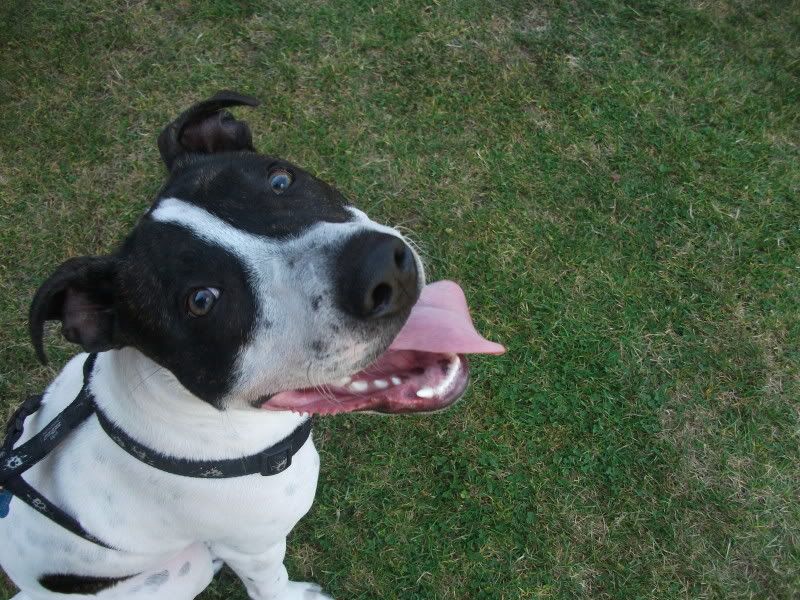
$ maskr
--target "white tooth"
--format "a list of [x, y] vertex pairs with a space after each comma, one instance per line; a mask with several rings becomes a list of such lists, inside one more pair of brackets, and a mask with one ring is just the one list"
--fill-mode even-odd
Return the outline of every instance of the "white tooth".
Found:
[[399, 377], [395, 376], [392, 376], [391, 379], [391, 383], [394, 385], [399, 385], [403, 382], [402, 381]]
[[351, 382], [352, 381], [352, 377], [347, 376], [340, 379], [338, 383], [341, 386], [345, 386]]
[[457, 355], [451, 355], [445, 379], [438, 385], [435, 391], [437, 395], [441, 395], [449, 389], [454, 381], [459, 370], [460, 364], [460, 360]]
[[418, 397], [428, 399], [434, 397], [434, 389], [429, 387], [425, 387], [417, 391], [416, 394]]
[[369, 386], [368, 382], [360, 381], [355, 381], [348, 386], [349, 389], [355, 392], [363, 392], [367, 390]]
[[389, 387], [389, 383], [385, 380], [374, 380], [373, 383], [377, 388], [381, 389], [385, 389]]

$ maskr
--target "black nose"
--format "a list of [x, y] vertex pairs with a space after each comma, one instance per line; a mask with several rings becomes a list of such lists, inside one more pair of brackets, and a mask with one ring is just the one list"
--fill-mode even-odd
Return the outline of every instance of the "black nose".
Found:
[[356, 234], [345, 245], [337, 258], [336, 269], [337, 294], [340, 307], [348, 314], [361, 319], [374, 319], [397, 314], [408, 313], [416, 301], [420, 293], [416, 262], [411, 249], [397, 236], [372, 231]]

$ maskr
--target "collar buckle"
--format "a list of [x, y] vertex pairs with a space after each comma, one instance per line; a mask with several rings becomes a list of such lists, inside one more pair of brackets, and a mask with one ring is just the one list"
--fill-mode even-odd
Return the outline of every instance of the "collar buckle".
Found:
[[287, 444], [281, 448], [273, 449], [268, 453], [261, 454], [261, 463], [260, 474], [263, 476], [269, 476], [279, 474], [291, 466], [293, 453], [291, 444]]

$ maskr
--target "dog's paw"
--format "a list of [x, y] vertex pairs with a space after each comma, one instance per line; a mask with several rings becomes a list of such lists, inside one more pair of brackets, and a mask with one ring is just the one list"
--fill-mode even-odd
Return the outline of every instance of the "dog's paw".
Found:
[[286, 600], [333, 600], [333, 598], [323, 592], [321, 586], [314, 583], [306, 582], [293, 582], [289, 581]]

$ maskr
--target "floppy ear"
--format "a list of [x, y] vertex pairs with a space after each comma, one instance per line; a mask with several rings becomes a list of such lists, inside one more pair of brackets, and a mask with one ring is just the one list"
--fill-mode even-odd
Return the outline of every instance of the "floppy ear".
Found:
[[117, 347], [115, 340], [114, 282], [116, 263], [112, 257], [80, 257], [67, 260], [44, 282], [35, 294], [29, 313], [29, 332], [38, 358], [44, 364], [48, 363], [43, 346], [44, 322], [50, 320], [61, 320], [63, 336], [71, 342], [80, 344], [86, 352], [97, 352]]
[[183, 113], [162, 131], [158, 139], [158, 146], [163, 160], [170, 171], [176, 159], [187, 153], [209, 153], [242, 150], [254, 151], [251, 132], [246, 122], [235, 120], [232, 115], [223, 109], [227, 107], [245, 105], [254, 107], [259, 105], [259, 101], [254, 98], [229, 91], [220, 91], [212, 97], [193, 106]]

